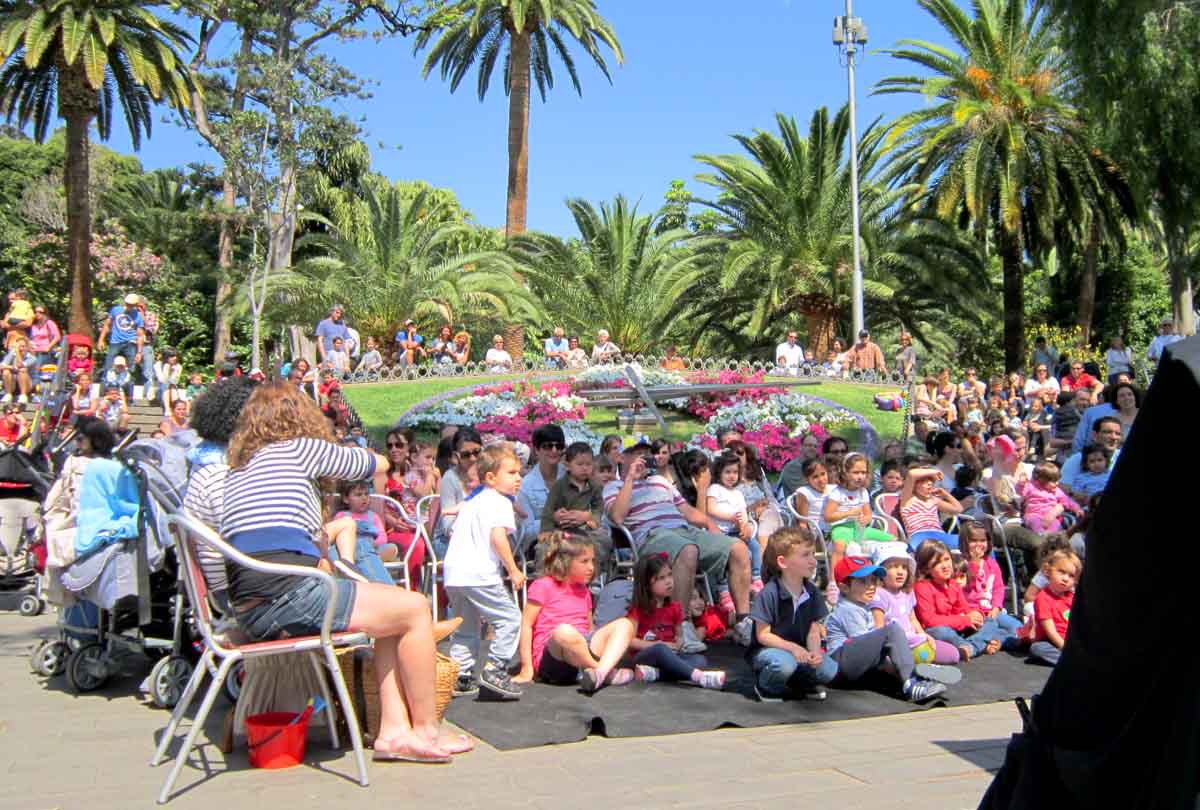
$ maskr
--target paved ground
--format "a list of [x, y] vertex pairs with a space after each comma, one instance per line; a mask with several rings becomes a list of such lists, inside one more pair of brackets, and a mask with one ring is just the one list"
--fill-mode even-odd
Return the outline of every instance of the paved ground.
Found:
[[[484, 745], [446, 766], [370, 765], [371, 788], [362, 789], [351, 781], [352, 759], [310, 743], [308, 766], [273, 772], [254, 772], [240, 753], [224, 758], [207, 739], [182, 774], [171, 807], [240, 810], [268, 803], [273, 807], [361, 808], [426, 805], [441, 808], [572, 808], [600, 799], [599, 807], [760, 807], [779, 799], [839, 810], [918, 807], [924, 810], [976, 807], [1019, 721], [1010, 703], [872, 719], [635, 739], [590, 738], [582, 743], [503, 753]], [[151, 769], [147, 764], [157, 736], [169, 717], [137, 695], [138, 677], [123, 678], [98, 693], [70, 695], [62, 678], [46, 683], [29, 672], [28, 651], [39, 636], [51, 632], [52, 618], [28, 619], [6, 612], [0, 620], [0, 810], [43, 810], [50, 808], [93, 810], [152, 806], [168, 766]]]

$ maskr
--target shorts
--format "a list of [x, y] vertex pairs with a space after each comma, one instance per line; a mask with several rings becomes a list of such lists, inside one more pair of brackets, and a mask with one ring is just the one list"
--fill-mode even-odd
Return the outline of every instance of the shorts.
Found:
[[650, 554], [665, 553], [673, 563], [679, 552], [688, 545], [696, 545], [698, 550], [697, 574], [721, 575], [727, 569], [730, 552], [734, 541], [731, 537], [707, 531], [694, 527], [686, 527], [652, 530], [637, 553], [639, 557]]
[[[580, 670], [574, 666], [557, 658], [547, 647], [543, 653], [537, 669], [537, 678], [543, 682], [551, 685], [564, 686], [574, 685], [579, 681]], [[586, 637], [590, 648], [591, 634]]]
[[[305, 578], [300, 584], [273, 600], [259, 605], [236, 615], [239, 626], [255, 641], [273, 640], [282, 637], [319, 635], [329, 594], [322, 581], [315, 578]], [[345, 632], [348, 628], [356, 594], [356, 582], [350, 579], [335, 578], [335, 605], [331, 627], [331, 632]]]

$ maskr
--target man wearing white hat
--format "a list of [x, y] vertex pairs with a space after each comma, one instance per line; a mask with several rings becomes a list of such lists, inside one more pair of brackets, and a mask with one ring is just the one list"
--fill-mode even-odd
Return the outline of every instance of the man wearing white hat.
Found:
[[141, 300], [137, 294], [131, 293], [124, 296], [123, 305], [114, 306], [109, 312], [99, 334], [96, 345], [97, 350], [104, 350], [106, 341], [109, 341], [109, 349], [106, 355], [104, 370], [105, 376], [110, 371], [117, 356], [124, 356], [129, 367], [135, 367], [141, 364], [146, 336], [144, 319], [138, 307]]

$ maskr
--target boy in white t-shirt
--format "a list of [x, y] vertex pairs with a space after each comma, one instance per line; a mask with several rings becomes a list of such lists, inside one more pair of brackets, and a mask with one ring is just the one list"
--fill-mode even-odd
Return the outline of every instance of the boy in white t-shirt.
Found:
[[520, 461], [509, 443], [502, 443], [484, 449], [475, 463], [482, 491], [464, 502], [454, 523], [443, 566], [445, 588], [453, 615], [463, 618], [463, 623], [451, 637], [450, 655], [460, 666], [455, 695], [473, 694], [478, 689], [472, 685], [472, 674], [481, 643], [481, 625], [485, 620], [495, 633], [489, 649], [489, 660], [479, 674], [479, 685], [501, 699], [518, 699], [522, 693], [511, 681], [506, 667], [517, 651], [521, 627], [521, 614], [502, 577], [502, 571], [507, 571], [514, 590], [520, 589], [526, 577], [515, 562], [508, 536], [516, 527], [512, 499], [520, 484]]

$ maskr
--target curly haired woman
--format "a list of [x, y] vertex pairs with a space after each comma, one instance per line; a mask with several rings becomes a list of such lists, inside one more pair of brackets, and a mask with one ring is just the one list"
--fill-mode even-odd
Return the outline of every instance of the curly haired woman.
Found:
[[[383, 491], [389, 460], [366, 449], [335, 444], [317, 406], [292, 386], [278, 383], [261, 386], [247, 401], [228, 449], [230, 471], [226, 481], [221, 528], [229, 542], [244, 553], [263, 561], [317, 567], [325, 543], [320, 504], [313, 482], [324, 478], [343, 481], [374, 479], [376, 491]], [[374, 746], [374, 759], [442, 763], [473, 748], [473, 742], [464, 736], [442, 736], [436, 714], [434, 696], [435, 646], [429, 604], [421, 595], [381, 584], [336, 579], [333, 631], [363, 631], [375, 638], [375, 661], [381, 708], [380, 728]], [[317, 579], [273, 575], [229, 566], [229, 592], [239, 624], [254, 640], [266, 640], [283, 634], [306, 635], [318, 633], [330, 595]]]

